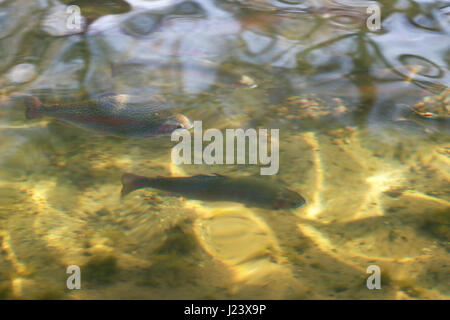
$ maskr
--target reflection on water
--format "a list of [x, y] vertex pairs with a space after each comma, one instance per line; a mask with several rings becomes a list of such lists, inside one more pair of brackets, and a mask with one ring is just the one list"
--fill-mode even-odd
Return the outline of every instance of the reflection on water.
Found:
[[[0, 220], [0, 298], [196, 298], [200, 299], [257, 298], [448, 299], [450, 196], [449, 86], [450, 82], [449, 1], [287, 1], [275, 0], [229, 1], [109, 0], [93, 7], [88, 1], [15, 1], [0, 1]], [[26, 120], [23, 94], [33, 95], [46, 104], [75, 102], [112, 92], [129, 95], [132, 103], [145, 105], [155, 103], [184, 114], [210, 128], [280, 128], [280, 174], [264, 178], [266, 184], [278, 179], [305, 198], [307, 205], [294, 210], [274, 210], [246, 207], [239, 203], [196, 201], [153, 189], [142, 189], [120, 199], [122, 172], [132, 172], [147, 176], [175, 176], [216, 173], [233, 176], [258, 175], [258, 167], [242, 165], [174, 165], [170, 160], [171, 141], [169, 135], [143, 139], [108, 137], [48, 119]], [[69, 4], [81, 7], [83, 29], [70, 33], [61, 21]], [[381, 6], [382, 29], [370, 33], [366, 26], [366, 8], [373, 3]], [[66, 267], [74, 264], [82, 267], [82, 290], [66, 290]], [[382, 271], [382, 290], [367, 290], [367, 266], [378, 265]]]

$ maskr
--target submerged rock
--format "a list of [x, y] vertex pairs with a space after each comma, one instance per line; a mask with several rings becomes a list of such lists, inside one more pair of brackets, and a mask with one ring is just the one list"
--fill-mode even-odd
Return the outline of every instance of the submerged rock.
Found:
[[10, 69], [10, 70], [6, 75], [6, 76], [11, 82], [16, 83], [22, 83], [27, 82], [31, 80], [37, 75], [36, 70], [36, 68], [34, 64], [27, 63], [23, 63], [17, 65]]
[[421, 102], [414, 104], [411, 108], [411, 110], [421, 117], [428, 119], [450, 119], [450, 88], [448, 88], [440, 93], [441, 94], [426, 96]]

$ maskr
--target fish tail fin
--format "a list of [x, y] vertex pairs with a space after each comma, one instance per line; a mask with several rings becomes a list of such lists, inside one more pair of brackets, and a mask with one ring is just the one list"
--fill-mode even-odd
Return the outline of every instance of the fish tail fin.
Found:
[[124, 173], [122, 177], [122, 186], [121, 197], [123, 197], [135, 190], [140, 188], [144, 186], [143, 182], [148, 179], [145, 177], [141, 176], [130, 173]]
[[41, 110], [40, 110], [43, 106], [43, 105], [40, 100], [35, 97], [31, 96], [27, 96], [26, 99], [26, 118], [28, 119], [32, 119], [39, 118], [41, 115]]

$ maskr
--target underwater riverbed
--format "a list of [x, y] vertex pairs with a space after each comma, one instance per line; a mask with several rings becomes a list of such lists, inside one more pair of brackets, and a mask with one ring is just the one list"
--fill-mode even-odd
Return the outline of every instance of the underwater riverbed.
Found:
[[[450, 299], [450, 271], [450, 2], [417, 0], [368, 1], [244, 0], [215, 1], [211, 0], [100, 0], [95, 5], [83, 0], [0, 0], [0, 299]], [[168, 134], [143, 137], [111, 135], [73, 125], [82, 120], [92, 120], [93, 115], [70, 114], [73, 123], [63, 123], [53, 116], [30, 117], [24, 97], [36, 97], [45, 106], [58, 104], [62, 108], [114, 92], [136, 106], [158, 106], [158, 113], [181, 114], [192, 121], [202, 121], [203, 129], [279, 129], [279, 169], [276, 175], [261, 175], [259, 164], [174, 164], [170, 152], [176, 144]], [[122, 175], [127, 172], [148, 177], [191, 177], [197, 175], [255, 178], [260, 182], [237, 192], [257, 193], [279, 183], [304, 198], [306, 203], [297, 208], [287, 208], [278, 202], [272, 207], [257, 206], [229, 200], [224, 192], [222, 201], [209, 201], [155, 188], [140, 188], [121, 198]], [[68, 290], [66, 267], [73, 265], [81, 267], [81, 290]], [[369, 265], [381, 267], [381, 290], [369, 290], [366, 284]], [[380, 7], [380, 30], [367, 29], [367, 7], [373, 5]], [[79, 27], [67, 28], [73, 4], [80, 9]], [[95, 121], [106, 117], [95, 114]]]

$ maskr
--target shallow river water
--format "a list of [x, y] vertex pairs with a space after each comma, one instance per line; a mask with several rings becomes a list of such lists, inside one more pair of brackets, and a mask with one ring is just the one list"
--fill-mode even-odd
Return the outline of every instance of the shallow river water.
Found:
[[[104, 0], [98, 1], [0, 0], [0, 299], [450, 299], [450, 271], [450, 2], [417, 0], [364, 1], [248, 0], [234, 1]], [[203, 129], [279, 129], [279, 172], [274, 175], [260, 175], [261, 164], [175, 164], [170, 155], [176, 143], [167, 135], [143, 138], [110, 136], [47, 118], [27, 119], [23, 95], [32, 95], [47, 105], [72, 103], [110, 93], [125, 95], [131, 103], [142, 106], [157, 103], [166, 111], [181, 113], [193, 121], [202, 121]], [[307, 203], [295, 209], [263, 208], [230, 201], [197, 200], [154, 188], [143, 188], [121, 197], [121, 175], [126, 172], [152, 177], [172, 177], [221, 174], [230, 177], [256, 176], [261, 186], [279, 183], [302, 196]], [[68, 290], [66, 267], [73, 265], [81, 267], [81, 290]], [[376, 265], [381, 270], [381, 290], [367, 289], [368, 267]], [[367, 7], [380, 9], [380, 28], [369, 29]], [[259, 184], [251, 192], [259, 193]]]

